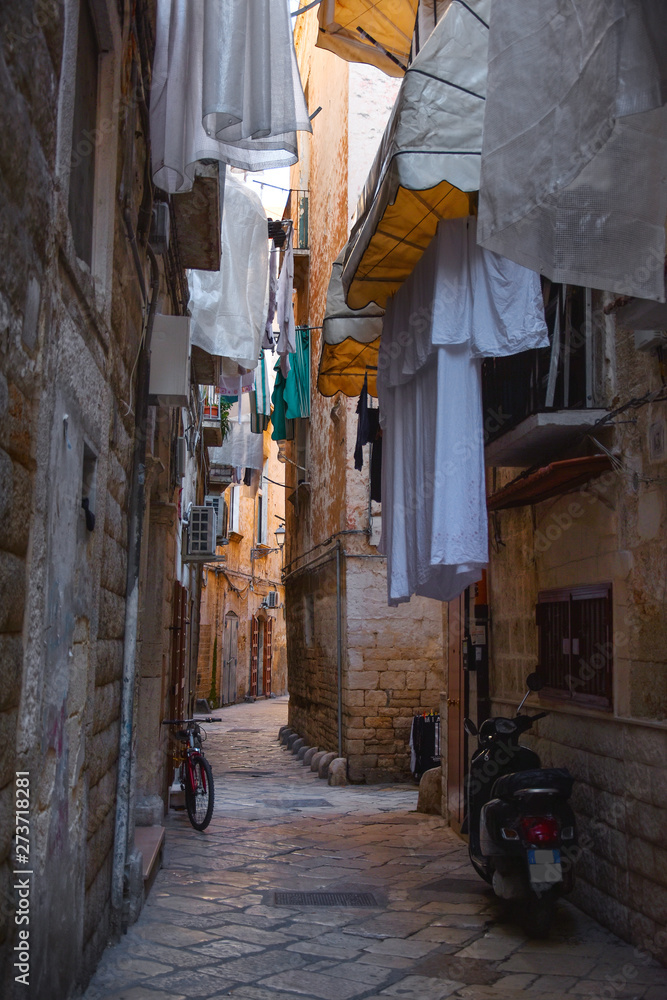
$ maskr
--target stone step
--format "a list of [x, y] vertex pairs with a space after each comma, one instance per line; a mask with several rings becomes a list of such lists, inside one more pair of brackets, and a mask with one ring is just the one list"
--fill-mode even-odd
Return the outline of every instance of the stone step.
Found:
[[136, 850], [141, 851], [142, 857], [144, 883], [148, 882], [156, 869], [160, 867], [161, 850], [164, 841], [165, 831], [161, 825], [135, 827], [135, 833], [134, 837]]

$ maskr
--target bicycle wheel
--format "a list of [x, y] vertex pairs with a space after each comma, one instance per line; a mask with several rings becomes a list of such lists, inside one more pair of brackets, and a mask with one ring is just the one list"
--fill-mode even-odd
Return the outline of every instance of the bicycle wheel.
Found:
[[212, 815], [214, 803], [214, 787], [211, 767], [209, 763], [202, 755], [194, 754], [190, 758], [186, 765], [185, 796], [186, 807], [191, 824], [197, 831], [202, 831], [209, 825]]

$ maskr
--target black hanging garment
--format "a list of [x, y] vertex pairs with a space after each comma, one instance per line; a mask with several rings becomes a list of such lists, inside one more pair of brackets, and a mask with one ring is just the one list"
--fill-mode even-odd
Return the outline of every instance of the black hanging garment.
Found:
[[365, 375], [363, 387], [357, 405], [358, 422], [356, 443], [354, 455], [355, 469], [360, 471], [363, 467], [363, 448], [366, 444], [375, 442], [379, 432], [379, 409], [373, 409], [368, 407], [367, 375]]

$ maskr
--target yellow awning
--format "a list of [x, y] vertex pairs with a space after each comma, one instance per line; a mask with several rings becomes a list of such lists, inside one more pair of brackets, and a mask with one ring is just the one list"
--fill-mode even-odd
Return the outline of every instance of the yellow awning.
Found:
[[[479, 180], [488, 56], [488, 23], [491, 0], [469, 0], [466, 4], [453, 1], [404, 75], [399, 94], [359, 203], [356, 222], [347, 245], [341, 279], [349, 309], [361, 310], [372, 302], [383, 308], [414, 268], [434, 236], [440, 219], [463, 217], [471, 213], [471, 194], [479, 190]], [[341, 391], [348, 395], [359, 394], [365, 371], [376, 366], [379, 341], [360, 336], [360, 342], [324, 343], [318, 386], [325, 396]]]
[[323, 342], [317, 385], [319, 392], [325, 396], [333, 396], [339, 391], [350, 397], [358, 396], [363, 386], [364, 376], [368, 375], [368, 390], [371, 395], [377, 396], [376, 375], [380, 337], [368, 344], [362, 344], [350, 337], [338, 344], [334, 345]]
[[372, 301], [383, 306], [411, 273], [434, 236], [439, 220], [446, 218], [457, 218], [469, 215], [471, 210], [471, 197], [446, 181], [430, 189], [414, 191], [399, 186], [395, 201], [387, 206], [380, 222], [371, 237], [357, 267], [350, 285], [347, 298], [348, 305], [357, 310]]
[[417, 12], [418, 0], [323, 0], [318, 11], [319, 26], [317, 46], [329, 50], [347, 61], [368, 63], [377, 67], [390, 76], [401, 77], [407, 67]]

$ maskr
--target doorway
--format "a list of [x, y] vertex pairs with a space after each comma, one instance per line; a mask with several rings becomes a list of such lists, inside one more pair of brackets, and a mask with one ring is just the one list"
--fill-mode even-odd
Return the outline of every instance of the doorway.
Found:
[[478, 727], [488, 716], [490, 711], [488, 646], [489, 640], [486, 571], [482, 578], [449, 604], [449, 633], [447, 667], [448, 688], [447, 705], [447, 806], [450, 825], [459, 834], [464, 821], [466, 809], [465, 790], [470, 757], [475, 746], [469, 747], [469, 740], [463, 725], [465, 717], [470, 717]]
[[231, 704], [237, 701], [237, 671], [238, 649], [238, 617], [234, 612], [230, 612], [225, 616], [223, 638], [223, 663], [222, 696], [223, 704]]

